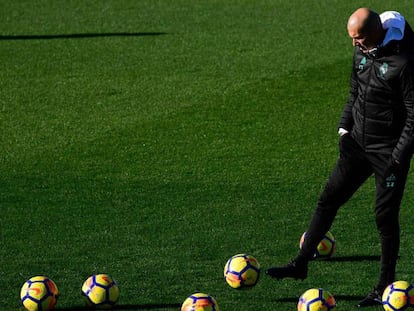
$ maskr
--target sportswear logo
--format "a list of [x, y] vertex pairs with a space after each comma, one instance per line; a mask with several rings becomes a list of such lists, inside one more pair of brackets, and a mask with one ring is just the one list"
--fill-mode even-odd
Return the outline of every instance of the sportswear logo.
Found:
[[385, 74], [387, 73], [389, 65], [387, 63], [383, 63], [379, 69], [379, 72], [378, 77], [382, 79], [385, 79]]
[[386, 178], [386, 187], [389, 188], [394, 188], [396, 180], [396, 178], [394, 174], [391, 174], [390, 176]]
[[358, 67], [358, 70], [361, 71], [363, 70], [365, 65], [366, 65], [367, 61], [366, 57], [364, 56], [361, 60]]
[[108, 277], [106, 276], [102, 276], [102, 278], [108, 285], [112, 285], [112, 280]]
[[34, 291], [36, 296], [40, 295], [41, 291], [41, 289], [36, 287], [32, 288], [27, 288], [26, 291], [28, 294], [30, 291]]

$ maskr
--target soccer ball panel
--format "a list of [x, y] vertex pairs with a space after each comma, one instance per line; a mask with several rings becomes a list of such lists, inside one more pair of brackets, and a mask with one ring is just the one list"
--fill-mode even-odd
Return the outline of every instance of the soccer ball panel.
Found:
[[[330, 231], [328, 231], [319, 243], [317, 247], [317, 249], [314, 255], [314, 258], [327, 258], [331, 257], [334, 253], [336, 248], [336, 243], [335, 239], [333, 235]], [[306, 232], [304, 232], [301, 237], [300, 239], [299, 246], [301, 248], [303, 243], [306, 238]]]
[[225, 280], [230, 287], [234, 288], [238, 288], [241, 286], [241, 282], [240, 275], [237, 273], [231, 271], [227, 271], [225, 275]]
[[82, 288], [82, 292], [86, 293], [87, 292], [92, 288], [93, 284], [93, 276], [89, 277], [83, 284]]
[[94, 280], [96, 284], [104, 287], [108, 287], [112, 285], [114, 282], [114, 280], [109, 275], [105, 274], [99, 274], [94, 276]]
[[106, 289], [101, 287], [96, 286], [92, 288], [91, 289], [88, 294], [88, 297], [90, 301], [94, 304], [98, 304], [102, 303], [106, 301]]
[[252, 268], [248, 268], [246, 271], [241, 274], [241, 279], [244, 280], [244, 285], [247, 286], [252, 286], [256, 284], [258, 277], [258, 271]]
[[113, 286], [109, 288], [109, 294], [108, 292], [109, 298], [109, 300], [114, 303], [118, 301], [120, 293], [119, 288], [118, 286]]
[[48, 294], [48, 291], [46, 286], [45, 283], [41, 282], [35, 282], [35, 283], [28, 281], [23, 286], [21, 290], [21, 297], [25, 297], [25, 296], [29, 297], [33, 300], [37, 300], [40, 301], [44, 296]]
[[335, 246], [336, 246], [335, 240], [332, 234], [328, 231], [318, 245], [317, 250], [317, 257], [328, 257], [332, 256], [335, 250]]

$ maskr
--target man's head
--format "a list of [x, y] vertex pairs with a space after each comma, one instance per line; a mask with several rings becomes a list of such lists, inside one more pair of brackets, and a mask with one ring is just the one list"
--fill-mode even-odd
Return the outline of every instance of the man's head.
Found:
[[367, 52], [380, 44], [384, 38], [385, 32], [382, 26], [380, 17], [377, 13], [367, 8], [359, 8], [349, 17], [347, 25], [348, 33], [352, 40], [354, 46], [360, 47], [363, 52]]

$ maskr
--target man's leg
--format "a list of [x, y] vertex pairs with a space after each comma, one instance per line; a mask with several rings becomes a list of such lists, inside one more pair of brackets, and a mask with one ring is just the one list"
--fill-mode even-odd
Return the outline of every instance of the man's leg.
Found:
[[398, 166], [390, 167], [390, 155], [380, 154], [371, 156], [371, 162], [375, 172], [376, 188], [375, 216], [377, 228], [379, 232], [381, 245], [381, 265], [379, 279], [377, 284], [372, 292], [367, 295], [358, 305], [360, 307], [378, 305], [382, 303], [382, 294], [387, 285], [391, 284], [395, 279], [396, 264], [398, 256], [400, 241], [399, 211], [409, 168], [409, 162]]
[[[400, 206], [404, 191], [410, 164], [411, 163], [407, 162], [394, 167], [392, 170], [383, 169], [382, 171], [376, 171], [375, 175], [376, 179], [376, 193], [375, 216], [377, 228], [379, 232], [381, 245], [381, 264], [380, 277], [377, 286], [379, 290], [383, 291], [387, 285], [395, 281], [395, 271], [398, 255], [400, 243], [400, 235], [399, 216]], [[384, 154], [378, 157], [387, 168], [389, 165], [389, 157], [384, 159]], [[384, 176], [384, 171], [388, 171], [388, 176]]]
[[266, 272], [269, 276], [279, 279], [289, 277], [297, 279], [303, 279], [307, 277], [307, 268], [308, 262], [312, 259], [318, 244], [331, 226], [333, 221], [340, 206], [346, 202], [372, 173], [371, 167], [362, 150], [350, 136], [341, 137], [340, 146], [340, 156], [318, 201], [317, 207], [315, 210], [309, 225], [303, 245], [295, 259], [286, 266], [276, 267], [269, 268]]

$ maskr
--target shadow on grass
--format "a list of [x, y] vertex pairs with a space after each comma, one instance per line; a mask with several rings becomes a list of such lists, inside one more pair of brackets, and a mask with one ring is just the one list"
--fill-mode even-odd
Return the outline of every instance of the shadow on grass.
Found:
[[162, 32], [120, 32], [118, 33], [86, 33], [64, 34], [37, 35], [0, 35], [0, 40], [40, 40], [63, 39], [75, 39], [85, 38], [108, 37], [133, 37], [150, 36], [154, 36], [165, 35], [168, 33]]
[[[171, 303], [173, 304], [133, 304], [117, 305], [111, 310], [148, 310], [163, 309], [161, 310], [170, 309], [176, 309], [181, 307], [181, 304]], [[53, 310], [60, 311], [88, 311], [95, 310], [87, 307], [69, 307], [67, 308], [56, 308]]]
[[[358, 302], [359, 301], [363, 298], [363, 296], [345, 295], [334, 295], [336, 301], [354, 301]], [[293, 303], [297, 303], [298, 301], [298, 297], [286, 297], [282, 298], [273, 300], [276, 302], [285, 303], [291, 302]]]
[[368, 255], [364, 256], [360, 255], [356, 255], [354, 256], [335, 256], [326, 260], [326, 261], [339, 262], [351, 262], [370, 261], [379, 261], [381, 257], [378, 255]]

